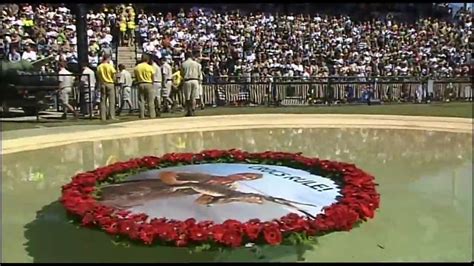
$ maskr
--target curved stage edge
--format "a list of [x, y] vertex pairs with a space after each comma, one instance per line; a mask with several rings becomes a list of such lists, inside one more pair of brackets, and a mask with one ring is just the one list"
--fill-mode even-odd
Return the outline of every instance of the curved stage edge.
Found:
[[[440, 117], [411, 116], [375, 115], [304, 114], [256, 114], [254, 115], [236, 115], [191, 117], [144, 120], [105, 125], [100, 129], [90, 129], [88, 125], [78, 126], [76, 131], [61, 132], [65, 127], [59, 127], [49, 128], [52, 134], [42, 135], [36, 135], [23, 137], [19, 135], [11, 138], [2, 140], [2, 155], [81, 142], [95, 141], [175, 133], [206, 131], [233, 130], [259, 128], [371, 128], [424, 130], [473, 134], [473, 119]], [[34, 128], [28, 131], [35, 131]]]

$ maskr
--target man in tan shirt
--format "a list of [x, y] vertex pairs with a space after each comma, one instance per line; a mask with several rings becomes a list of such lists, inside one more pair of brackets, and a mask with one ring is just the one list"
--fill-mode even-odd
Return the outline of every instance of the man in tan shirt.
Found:
[[162, 72], [160, 67], [157, 63], [156, 61], [158, 61], [156, 57], [155, 58], [151, 56], [150, 57], [152, 62], [152, 66], [155, 71], [155, 73], [153, 76], [153, 88], [155, 91], [155, 99], [154, 97], [156, 112], [157, 116], [160, 116], [161, 110], [161, 101], [162, 87], [163, 81]]
[[186, 116], [194, 116], [194, 114], [196, 103], [196, 98], [199, 86], [202, 79], [202, 72], [201, 65], [193, 59], [193, 54], [189, 51], [185, 53], [186, 61], [182, 64], [181, 68], [181, 72], [184, 79], [183, 88], [186, 101]]
[[123, 64], [120, 64], [118, 67], [120, 72], [119, 83], [121, 87], [121, 102], [117, 115], [120, 115], [121, 111], [122, 111], [125, 104], [125, 102], [128, 106], [130, 115], [132, 113], [133, 109], [131, 101], [131, 89], [133, 82], [133, 80], [130, 72], [128, 72]]
[[170, 97], [172, 85], [172, 68], [168, 63], [166, 58], [162, 57], [160, 61], [161, 63], [161, 67], [163, 75], [162, 74], [163, 82], [162, 93], [163, 97], [163, 101], [165, 112], [169, 111], [170, 107], [173, 106], [173, 102], [171, 98]]

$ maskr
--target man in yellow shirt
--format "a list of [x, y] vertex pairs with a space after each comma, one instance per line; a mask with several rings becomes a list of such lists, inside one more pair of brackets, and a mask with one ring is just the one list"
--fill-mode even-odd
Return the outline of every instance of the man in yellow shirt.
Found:
[[139, 101], [140, 117], [141, 119], [145, 118], [145, 99], [148, 105], [148, 112], [151, 119], [156, 117], [154, 98], [155, 100], [155, 91], [153, 87], [153, 78], [155, 74], [155, 70], [151, 64], [151, 59], [147, 55], [143, 55], [141, 63], [136, 66], [134, 70], [135, 78], [138, 85], [139, 97]]
[[126, 34], [127, 30], [127, 23], [125, 18], [123, 16], [119, 24], [120, 34], [120, 46], [124, 46], [124, 44], [127, 38]]
[[[112, 120], [116, 120], [115, 115], [115, 79], [116, 71], [113, 65], [111, 64], [109, 55], [104, 55], [102, 62], [97, 69], [97, 77], [100, 84], [101, 95], [100, 104], [100, 112], [101, 120], [106, 120], [108, 116]], [[108, 109], [107, 106], [107, 99], [108, 101]]]
[[172, 89], [170, 95], [170, 97], [173, 101], [173, 105], [172, 109], [176, 109], [179, 105], [181, 109], [184, 101], [183, 102], [182, 86], [182, 82], [183, 78], [182, 78], [179, 66], [175, 65], [174, 70], [175, 71], [172, 75]]
[[127, 28], [128, 42], [128, 46], [132, 46], [134, 45], [135, 37], [135, 25], [134, 16], [133, 18], [130, 14], [129, 17], [127, 19]]

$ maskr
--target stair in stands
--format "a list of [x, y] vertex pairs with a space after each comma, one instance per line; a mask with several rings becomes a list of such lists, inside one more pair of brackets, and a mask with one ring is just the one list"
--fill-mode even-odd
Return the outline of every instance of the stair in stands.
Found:
[[128, 70], [132, 75], [133, 76], [134, 75], [133, 70], [136, 64], [136, 58], [135, 47], [131, 46], [133, 47], [123, 46], [125, 47], [119, 47], [118, 50], [118, 64], [124, 64], [127, 71]]

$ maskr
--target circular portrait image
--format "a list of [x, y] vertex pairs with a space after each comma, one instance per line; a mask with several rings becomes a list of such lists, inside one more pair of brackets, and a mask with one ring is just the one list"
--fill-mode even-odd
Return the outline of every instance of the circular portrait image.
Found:
[[336, 202], [340, 194], [340, 188], [330, 179], [301, 170], [280, 166], [256, 164], [236, 164], [216, 163], [179, 166], [146, 171], [128, 177], [122, 182], [100, 186], [100, 202], [104, 205], [127, 210], [133, 213], [144, 213], [153, 218], [163, 218], [181, 220], [193, 218], [199, 221], [207, 220], [221, 223], [228, 219], [234, 219], [242, 222], [252, 219], [268, 220], [277, 219], [289, 213], [295, 213], [313, 218], [324, 208]]

